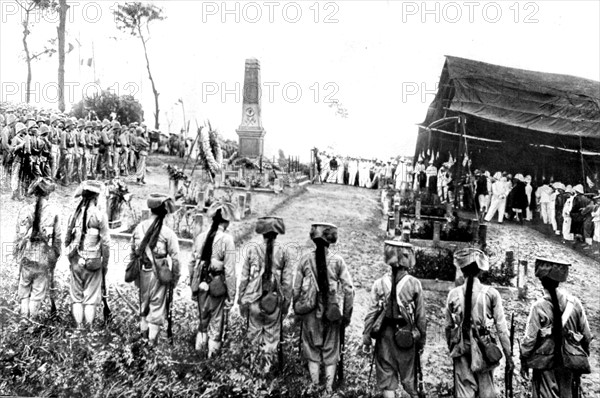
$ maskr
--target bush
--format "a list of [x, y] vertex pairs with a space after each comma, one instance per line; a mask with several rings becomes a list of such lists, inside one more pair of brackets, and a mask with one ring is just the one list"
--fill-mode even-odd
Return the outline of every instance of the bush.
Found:
[[134, 122], [143, 122], [143, 110], [141, 105], [132, 95], [125, 95], [119, 96], [107, 90], [99, 94], [95, 93], [91, 97], [86, 97], [74, 105], [71, 111], [71, 115], [77, 118], [86, 118], [91, 110], [100, 120], [107, 119], [111, 120], [111, 114], [114, 112], [118, 121], [123, 124], [127, 125]]
[[409, 270], [410, 274], [418, 278], [429, 279], [435, 279], [447, 281], [454, 281], [455, 277], [456, 269], [453, 263], [453, 252], [448, 249], [434, 249], [435, 253], [430, 250], [415, 250], [416, 263], [415, 267]]

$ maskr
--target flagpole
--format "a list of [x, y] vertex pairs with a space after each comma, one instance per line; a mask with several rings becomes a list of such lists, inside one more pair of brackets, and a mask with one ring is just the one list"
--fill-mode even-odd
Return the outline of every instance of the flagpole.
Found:
[[80, 32], [78, 32], [78, 56], [79, 60], [78, 65], [79, 81], [81, 82], [81, 43]]
[[582, 143], [582, 139], [580, 135], [579, 139], [580, 147], [580, 154], [581, 162], [582, 174], [583, 184], [584, 188], [587, 183], [585, 175], [585, 171], [583, 154]]
[[94, 43], [92, 40], [92, 58], [93, 68], [94, 82], [96, 85], [96, 73], [95, 56], [94, 47]]

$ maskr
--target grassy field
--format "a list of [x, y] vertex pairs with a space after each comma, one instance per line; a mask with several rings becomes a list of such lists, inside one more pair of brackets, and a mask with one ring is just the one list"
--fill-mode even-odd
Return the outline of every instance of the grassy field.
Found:
[[[61, 259], [57, 267], [57, 275], [59, 315], [51, 320], [46, 314], [36, 323], [21, 319], [12, 312], [18, 308], [16, 294], [18, 267], [10, 261], [9, 248], [13, 236], [17, 210], [24, 204], [12, 202], [4, 192], [1, 199], [2, 264], [0, 270], [0, 320], [0, 395], [95, 397], [194, 396], [211, 397], [286, 397], [319, 396], [308, 392], [308, 374], [298, 354], [299, 326], [290, 315], [285, 322], [284, 365], [280, 372], [262, 375], [257, 372], [261, 359], [255, 348], [244, 342], [245, 324], [234, 307], [231, 314], [225, 348], [219, 360], [209, 361], [193, 352], [193, 341], [197, 326], [197, 307], [191, 300], [185, 274], [176, 290], [173, 310], [175, 342], [172, 347], [163, 336], [156, 349], [150, 350], [137, 341], [135, 307], [137, 296], [134, 287], [123, 283], [124, 256], [112, 258], [108, 274], [109, 300], [114, 316], [107, 328], [98, 323], [95, 330], [80, 335], [74, 332], [69, 309], [69, 272], [67, 259]], [[253, 196], [253, 214], [248, 218], [232, 226], [240, 259], [245, 244], [260, 237], [252, 233], [256, 216], [272, 214], [284, 217], [286, 225], [286, 234], [277, 238], [299, 254], [313, 247], [309, 237], [310, 223], [318, 221], [331, 222], [339, 226], [339, 242], [335, 247], [349, 266], [356, 291], [355, 307], [351, 324], [347, 332], [346, 381], [338, 391], [345, 397], [367, 397], [374, 383], [368, 379], [371, 358], [361, 352], [360, 343], [368, 293], [373, 282], [389, 269], [382, 262], [384, 235], [377, 191], [334, 185], [309, 185], [307, 189], [277, 196], [264, 194]], [[600, 333], [600, 301], [597, 287], [600, 282], [598, 264], [526, 227], [490, 225], [488, 232], [489, 244], [497, 251], [514, 250], [517, 258], [533, 264], [534, 256], [567, 256], [574, 264], [566, 288], [582, 299], [595, 335]], [[429, 325], [427, 343], [422, 359], [427, 397], [445, 397], [452, 393], [451, 365], [443, 335], [443, 309], [447, 293], [426, 291], [425, 295]], [[151, 156], [147, 186], [130, 185], [136, 207], [145, 206], [145, 197], [152, 192], [166, 192], [168, 188], [164, 164], [182, 164], [183, 160], [164, 156]], [[541, 292], [540, 284], [532, 280], [527, 301], [504, 300], [507, 316], [515, 315], [518, 336], [522, 335], [529, 305]], [[600, 396], [598, 344], [594, 341], [592, 360], [593, 374], [584, 376], [583, 385], [589, 397]], [[59, 187], [51, 202], [62, 210], [64, 224], [77, 203], [72, 197], [73, 189]], [[526, 384], [515, 374], [515, 397], [526, 397]], [[495, 374], [497, 386], [502, 390], [504, 374], [502, 364]]]

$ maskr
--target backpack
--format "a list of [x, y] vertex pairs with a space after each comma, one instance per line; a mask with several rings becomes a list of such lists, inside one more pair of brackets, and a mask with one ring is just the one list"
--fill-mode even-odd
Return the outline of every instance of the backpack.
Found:
[[305, 315], [315, 310], [317, 306], [317, 297], [319, 289], [316, 278], [312, 270], [309, 268], [309, 273], [304, 275], [302, 280], [300, 292], [298, 297], [294, 297], [294, 311], [296, 315]]
[[572, 297], [568, 297], [566, 306], [562, 316], [563, 337], [562, 352], [563, 363], [565, 368], [570, 370], [575, 373], [583, 374], [587, 374], [591, 373], [591, 369], [587, 352], [582, 347], [581, 342], [584, 336], [577, 332], [565, 328], [566, 324], [571, 315], [574, 308], [574, 301]]
[[[412, 317], [404, 303], [398, 301], [397, 298], [393, 298], [390, 290], [390, 297], [386, 305], [392, 305], [393, 310], [391, 314], [399, 314], [399, 318], [394, 318], [390, 320], [394, 326], [394, 340], [397, 346], [402, 349], [408, 349], [414, 346], [415, 342], [418, 337], [418, 331], [415, 330]], [[396, 290], [396, 295], [400, 292], [408, 280], [408, 275], [406, 275], [400, 280], [400, 285]], [[387, 313], [387, 308], [383, 311]]]
[[[262, 278], [262, 293], [261, 297], [259, 301], [259, 307], [263, 313], [269, 315], [273, 314], [280, 305], [281, 301], [280, 284], [274, 274], [271, 274], [271, 277], [268, 279]], [[282, 277], [283, 275], [283, 269], [282, 271]]]

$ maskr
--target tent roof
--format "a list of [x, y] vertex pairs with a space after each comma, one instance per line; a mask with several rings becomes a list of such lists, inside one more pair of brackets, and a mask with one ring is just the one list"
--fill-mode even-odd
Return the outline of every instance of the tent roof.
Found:
[[471, 115], [491, 122], [526, 130], [567, 136], [600, 139], [600, 82], [572, 76], [531, 71], [507, 67], [451, 56], [447, 56], [437, 96], [430, 108], [438, 108], [437, 112], [431, 109], [424, 124], [426, 126], [440, 117], [440, 107], [456, 112]]

